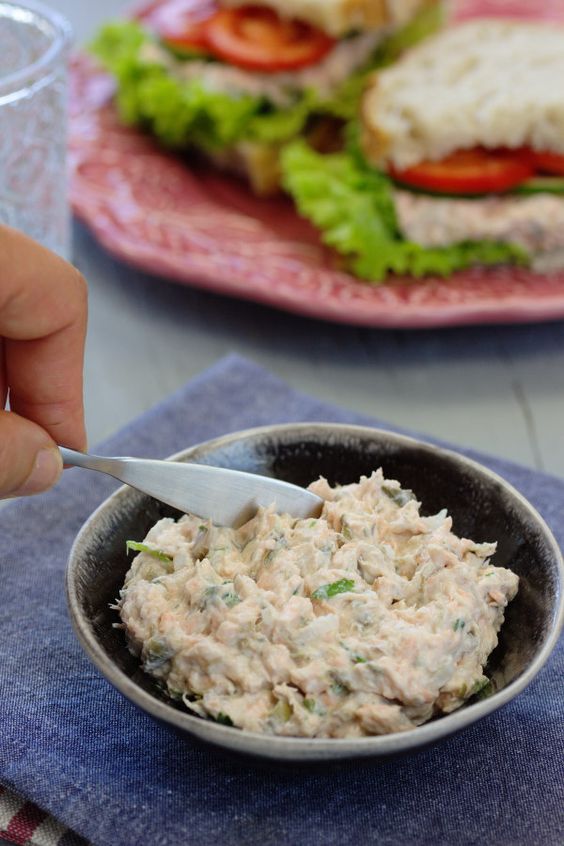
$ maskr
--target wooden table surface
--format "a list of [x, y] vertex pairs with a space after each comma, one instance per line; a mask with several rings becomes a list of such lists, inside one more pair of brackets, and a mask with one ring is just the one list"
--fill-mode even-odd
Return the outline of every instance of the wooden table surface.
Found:
[[[269, 308], [178, 286], [123, 266], [101, 249], [83, 226], [75, 226], [74, 259], [90, 284], [90, 324], [86, 368], [86, 398], [90, 443], [95, 443], [231, 351], [236, 351], [271, 369], [295, 387], [350, 408], [378, 416], [390, 422], [564, 476], [564, 324], [469, 328], [426, 331], [386, 331], [340, 326], [293, 316]], [[129, 4], [121, 0], [49, 0], [73, 24], [78, 45], [85, 43], [106, 18], [118, 16]]]

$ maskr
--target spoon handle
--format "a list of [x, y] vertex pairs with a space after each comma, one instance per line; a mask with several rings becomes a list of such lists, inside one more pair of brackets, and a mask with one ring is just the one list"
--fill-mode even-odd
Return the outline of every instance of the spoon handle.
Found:
[[182, 511], [188, 512], [225, 526], [238, 526], [250, 519], [259, 506], [268, 506], [275, 503], [278, 510], [299, 517], [319, 516], [323, 500], [311, 492], [292, 484], [256, 474], [212, 466], [190, 463], [121, 457], [104, 457], [82, 453], [60, 446], [63, 463], [108, 474], [145, 493]]

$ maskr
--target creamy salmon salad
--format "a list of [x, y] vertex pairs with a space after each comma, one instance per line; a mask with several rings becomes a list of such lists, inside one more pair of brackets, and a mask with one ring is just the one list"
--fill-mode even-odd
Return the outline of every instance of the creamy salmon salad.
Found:
[[468, 241], [488, 240], [518, 244], [532, 256], [532, 268], [541, 272], [546, 264], [548, 270], [564, 268], [564, 197], [548, 194], [539, 194], [527, 197], [491, 196], [480, 199], [434, 197], [396, 189], [394, 197], [399, 226], [405, 238], [430, 248], [447, 246]]
[[323, 477], [309, 487], [325, 501], [319, 519], [296, 519], [267, 507], [239, 529], [218, 527], [191, 515], [158, 521], [142, 542], [128, 542], [136, 554], [116, 605], [131, 650], [139, 656], [143, 667], [172, 699], [181, 700], [190, 712], [231, 726], [272, 735], [333, 738], [353, 738], [411, 730], [434, 717], [454, 711], [489, 685], [483, 669], [497, 642], [506, 607], [518, 591], [518, 577], [511, 570], [491, 564], [497, 545], [458, 537], [446, 510], [425, 517], [415, 496], [378, 470], [354, 484], [331, 486]]

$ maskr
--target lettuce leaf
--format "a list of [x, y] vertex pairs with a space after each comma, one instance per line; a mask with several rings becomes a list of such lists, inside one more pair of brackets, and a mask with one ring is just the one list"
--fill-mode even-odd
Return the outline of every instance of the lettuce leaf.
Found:
[[92, 52], [118, 81], [116, 100], [123, 121], [130, 125], [138, 125], [151, 131], [166, 147], [179, 148], [194, 145], [213, 151], [227, 148], [242, 140], [280, 145], [302, 134], [314, 116], [326, 114], [347, 120], [355, 115], [367, 74], [376, 68], [393, 61], [401, 51], [438, 28], [442, 19], [442, 4], [438, 1], [418, 15], [413, 22], [384, 42], [364, 68], [349, 78], [330, 100], [322, 101], [314, 90], [296, 91], [293, 103], [284, 109], [278, 108], [262, 96], [224, 93], [207, 89], [197, 80], [183, 80], [173, 77], [163, 64], [150, 58], [154, 38], [139, 23], [132, 21], [110, 23], [102, 29], [91, 46]]
[[130, 125], [139, 125], [149, 130], [167, 147], [182, 148], [189, 144], [210, 150], [220, 150], [232, 146], [241, 140], [261, 142], [267, 144], [280, 144], [299, 135], [303, 131], [317, 105], [317, 96], [310, 90], [296, 96], [295, 103], [283, 110], [276, 108], [264, 98], [251, 95], [236, 95], [206, 89], [199, 80], [180, 80], [171, 75], [163, 63], [150, 60], [150, 46], [154, 43], [152, 38], [138, 23], [129, 21], [105, 25], [90, 48], [106, 69], [114, 75], [117, 81], [116, 102], [123, 121]]
[[449, 247], [429, 248], [404, 240], [398, 226], [393, 197], [393, 185], [386, 175], [368, 166], [353, 142], [346, 152], [327, 155], [318, 154], [301, 139], [287, 145], [282, 154], [283, 185], [292, 196], [300, 213], [321, 229], [323, 241], [345, 257], [352, 272], [359, 277], [373, 283], [383, 282], [389, 273], [422, 277], [428, 275], [448, 276], [457, 271], [477, 264], [490, 265], [505, 263], [525, 264], [529, 260], [526, 252], [517, 245], [488, 241], [458, 243]]
[[404, 52], [438, 31], [445, 24], [446, 14], [445, 5], [441, 2], [435, 2], [421, 10], [412, 21], [386, 39], [376, 51], [366, 66], [352, 74], [338, 89], [330, 100], [320, 103], [319, 110], [323, 112], [345, 120], [352, 120], [357, 116], [359, 102], [367, 80], [370, 74], [391, 64]]
[[[188, 143], [214, 150], [221, 149], [232, 145], [242, 138], [251, 140], [253, 129], [258, 139], [262, 135], [278, 140], [285, 140], [299, 133], [307, 117], [303, 108], [296, 111], [289, 109], [286, 114], [272, 114], [264, 100], [246, 94], [238, 97], [216, 91], [206, 90], [198, 80], [181, 80], [174, 78], [163, 64], [151, 60], [146, 48], [153, 43], [152, 37], [136, 22], [120, 22], [104, 26], [91, 48], [104, 67], [115, 76], [118, 84], [116, 98], [118, 108], [125, 123], [140, 125], [152, 131], [164, 145], [171, 147], [185, 147]], [[277, 118], [276, 123], [269, 122], [269, 118]]]
[[291, 107], [283, 110], [267, 109], [262, 113], [258, 112], [251, 118], [245, 132], [245, 137], [257, 141], [274, 144], [284, 142], [297, 136], [301, 133], [316, 108], [317, 98], [314, 92], [310, 90], [304, 92], [298, 101]]
[[447, 4], [439, 0], [435, 2], [424, 6], [413, 19], [396, 32], [390, 35], [383, 43], [378, 52], [377, 58], [381, 67], [395, 62], [403, 52], [413, 47], [439, 30], [447, 23]]

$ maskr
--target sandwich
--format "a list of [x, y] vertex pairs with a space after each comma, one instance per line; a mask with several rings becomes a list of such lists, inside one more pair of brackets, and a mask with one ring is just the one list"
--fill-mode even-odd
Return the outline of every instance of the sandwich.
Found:
[[327, 243], [336, 249], [351, 272], [375, 284], [384, 281], [389, 274], [446, 276], [474, 265], [521, 264], [543, 272], [564, 266], [564, 26], [484, 18], [453, 26], [415, 47], [390, 66], [371, 75], [363, 95], [357, 121], [350, 124], [346, 151], [322, 156], [301, 140], [292, 142], [282, 154], [283, 182], [303, 215], [315, 223]]
[[199, 150], [218, 165], [246, 176], [257, 194], [271, 194], [279, 188], [279, 157], [282, 146], [299, 137], [307, 138], [315, 149], [334, 150], [340, 145], [340, 127], [357, 112], [365, 80], [373, 70], [393, 62], [403, 51], [438, 29], [443, 21], [442, 0], [256, 0], [251, 6], [238, 0], [159, 0], [137, 11], [136, 19], [108, 24], [99, 34], [91, 48], [101, 63], [117, 80], [117, 104], [124, 122], [148, 129], [168, 148]]

